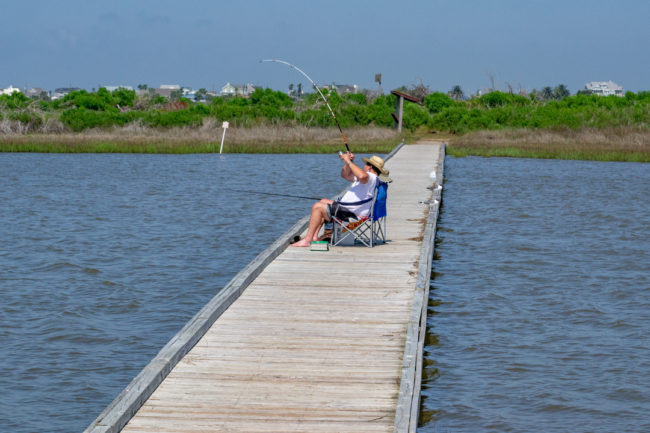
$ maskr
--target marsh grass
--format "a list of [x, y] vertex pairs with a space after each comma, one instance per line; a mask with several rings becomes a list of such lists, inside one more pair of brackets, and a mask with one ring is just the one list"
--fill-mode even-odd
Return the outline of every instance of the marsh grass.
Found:
[[[87, 130], [80, 133], [65, 132], [59, 133], [0, 133], [0, 152], [79, 153], [210, 153], [219, 152], [223, 130], [220, 123], [207, 119], [200, 127], [186, 127], [165, 129], [148, 127], [135, 123], [120, 128]], [[226, 133], [223, 152], [228, 153], [324, 153], [344, 150], [344, 144], [337, 128], [320, 128], [301, 126], [269, 125], [245, 128], [229, 128]], [[400, 141], [400, 137], [391, 129], [379, 127], [357, 127], [344, 131], [353, 152], [365, 153], [370, 152], [387, 153]]]
[[[344, 131], [353, 151], [359, 153], [389, 153], [404, 137], [408, 143], [430, 140], [448, 140], [447, 153], [453, 156], [485, 156], [617, 161], [650, 162], [650, 126], [644, 125], [612, 128], [509, 129], [471, 132], [463, 135], [435, 134], [419, 131], [402, 137], [389, 128], [368, 126], [349, 128]], [[109, 129], [90, 129], [80, 133], [68, 132], [58, 121], [44, 121], [39, 132], [27, 132], [17, 128], [18, 122], [0, 120], [0, 152], [83, 153], [218, 153], [222, 135], [221, 122], [206, 118], [199, 127], [153, 128], [137, 122]], [[345, 149], [338, 129], [279, 124], [249, 127], [232, 127], [227, 130], [224, 146], [224, 153], [328, 153]]]
[[584, 160], [650, 162], [650, 128], [646, 126], [594, 129], [521, 129], [472, 132], [452, 139], [447, 147], [447, 154], [454, 156], [489, 156]]

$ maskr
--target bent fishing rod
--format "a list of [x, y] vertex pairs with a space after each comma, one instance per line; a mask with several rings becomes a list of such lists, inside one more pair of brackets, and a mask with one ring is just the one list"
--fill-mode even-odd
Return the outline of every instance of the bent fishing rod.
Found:
[[340, 132], [346, 148], [349, 153], [350, 149], [346, 138], [338, 121], [338, 120], [327, 99], [316, 84], [306, 73], [296, 66], [288, 62], [282, 60], [274, 59], [266, 59], [259, 62], [272, 62], [284, 64], [294, 69], [300, 73], [310, 81], [312, 85], [317, 91], [320, 95], [324, 101]]

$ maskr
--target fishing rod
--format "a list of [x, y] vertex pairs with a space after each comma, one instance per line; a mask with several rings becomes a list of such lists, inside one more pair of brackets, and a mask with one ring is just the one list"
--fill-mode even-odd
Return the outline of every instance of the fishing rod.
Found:
[[337, 119], [335, 114], [330, 105], [327, 99], [316, 84], [306, 73], [296, 66], [288, 62], [282, 60], [274, 59], [266, 59], [259, 62], [270, 62], [281, 63], [286, 65], [296, 70], [308, 79], [320, 95], [324, 101], [340, 132], [346, 148], [349, 153], [350, 149], [347, 140]]
[[286, 194], [274, 193], [246, 190], [229, 189], [229, 187], [227, 190], [235, 192], [248, 193], [263, 195], [276, 196], [288, 197], [292, 198], [307, 199], [312, 200], [319, 201], [322, 199], [320, 198], [312, 197]]

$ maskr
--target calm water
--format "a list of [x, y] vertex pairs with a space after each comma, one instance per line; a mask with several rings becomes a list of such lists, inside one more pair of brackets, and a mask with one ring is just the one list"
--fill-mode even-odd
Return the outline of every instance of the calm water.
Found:
[[440, 216], [429, 312], [429, 333], [426, 351], [426, 375], [423, 385], [422, 432], [650, 432], [650, 168], [650, 164], [508, 159], [446, 158], [444, 201]]
[[[332, 196], [347, 184], [337, 176], [340, 165], [335, 155], [286, 155], [52, 155], [0, 154], [0, 432], [81, 432], [161, 348], [239, 270], [308, 211], [309, 201], [277, 197], [244, 195], [227, 189], [246, 189], [303, 195]], [[650, 327], [649, 230], [650, 165], [465, 158], [447, 158], [444, 202], [439, 227], [430, 313], [423, 414], [428, 417], [420, 431], [451, 432], [648, 431], [650, 357], [647, 333]]]
[[340, 163], [336, 155], [174, 155], [60, 155], [0, 154], [0, 417], [0, 432], [81, 432], [207, 301], [250, 261], [309, 211], [311, 201], [232, 192], [224, 188], [332, 197], [347, 185], [338, 175]]

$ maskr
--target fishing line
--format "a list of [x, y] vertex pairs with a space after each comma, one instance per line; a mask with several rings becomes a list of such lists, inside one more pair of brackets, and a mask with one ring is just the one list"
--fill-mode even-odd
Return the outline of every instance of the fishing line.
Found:
[[320, 202], [321, 198], [312, 197], [295, 195], [275, 193], [264, 192], [248, 190], [242, 190], [226, 188], [226, 190], [234, 192], [249, 193], [254, 194], [274, 196], [278, 196], [294, 198], [314, 200]]
[[320, 95], [324, 101], [340, 132], [346, 148], [349, 153], [350, 149], [346, 138], [338, 121], [338, 120], [327, 99], [316, 84], [306, 73], [296, 66], [288, 62], [282, 60], [274, 59], [266, 59], [259, 62], [270, 62], [281, 63], [286, 65], [298, 71], [310, 81], [312, 85], [317, 91]]

